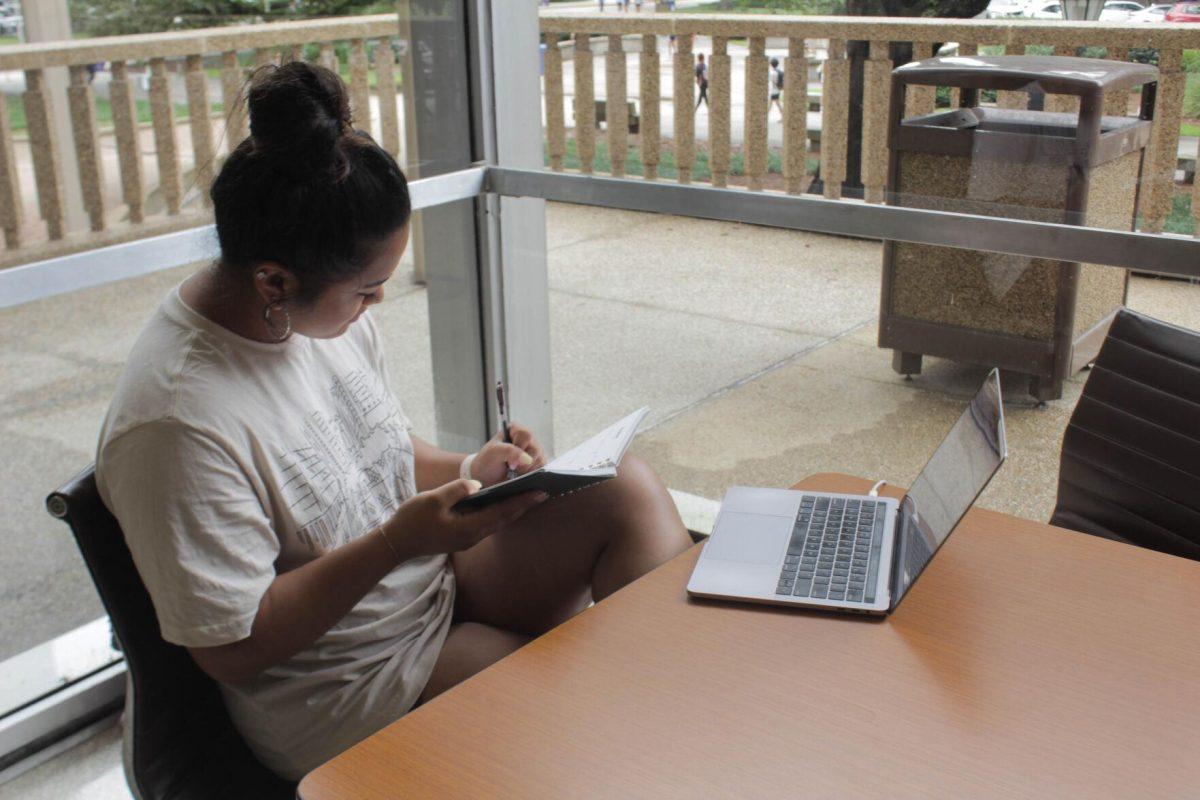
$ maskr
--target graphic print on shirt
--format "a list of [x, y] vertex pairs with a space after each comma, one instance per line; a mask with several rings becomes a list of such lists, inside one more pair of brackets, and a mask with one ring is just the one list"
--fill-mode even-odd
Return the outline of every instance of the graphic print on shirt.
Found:
[[300, 428], [305, 442], [277, 456], [284, 478], [282, 486], [295, 526], [297, 539], [316, 554], [330, 551], [382, 522], [414, 490], [411, 440], [407, 437], [399, 409], [376, 374], [357, 369], [333, 378], [328, 388], [333, 402], [333, 413], [315, 410], [303, 419]]

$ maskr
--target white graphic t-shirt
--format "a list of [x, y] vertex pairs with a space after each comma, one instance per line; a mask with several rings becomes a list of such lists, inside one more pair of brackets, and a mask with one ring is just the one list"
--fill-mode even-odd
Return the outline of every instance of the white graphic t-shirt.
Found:
[[[185, 646], [206, 648], [247, 638], [262, 597], [273, 578], [371, 531], [416, 491], [409, 423], [389, 389], [377, 331], [366, 313], [339, 338], [322, 340], [295, 335], [278, 345], [247, 340], [197, 314], [174, 290], [141, 333], [128, 359], [100, 436], [96, 476], [102, 499], [120, 522], [137, 567], [153, 601], [164, 639]], [[375, 586], [343, 619], [307, 649], [244, 684], [220, 686], [233, 721], [261, 761], [293, 780], [409, 711], [425, 685], [450, 625], [455, 583], [445, 555], [406, 561]]]

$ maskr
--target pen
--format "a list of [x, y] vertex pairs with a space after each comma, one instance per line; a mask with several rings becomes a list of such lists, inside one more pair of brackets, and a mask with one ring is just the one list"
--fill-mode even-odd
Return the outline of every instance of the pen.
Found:
[[[499, 418], [503, 431], [503, 438], [505, 443], [511, 444], [512, 441], [505, 398], [503, 381], [498, 379], [496, 389], [499, 414]], [[517, 476], [514, 469], [508, 467], [507, 474], [507, 478], [511, 479]]]

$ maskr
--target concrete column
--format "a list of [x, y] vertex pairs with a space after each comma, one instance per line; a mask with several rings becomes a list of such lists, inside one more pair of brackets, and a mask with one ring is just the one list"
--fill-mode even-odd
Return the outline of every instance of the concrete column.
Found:
[[[71, 114], [68, 103], [67, 88], [69, 84], [68, 70], [65, 66], [44, 69], [45, 89], [51, 101], [53, 118], [58, 129], [55, 139], [57, 160], [61, 166], [63, 182], [62, 191], [65, 203], [65, 217], [67, 232], [88, 231], [89, 219], [84, 206], [78, 167], [75, 156], [76, 148], [70, 124]], [[38, 0], [22, 4], [26, 43], [70, 40], [72, 35], [67, 0]]]

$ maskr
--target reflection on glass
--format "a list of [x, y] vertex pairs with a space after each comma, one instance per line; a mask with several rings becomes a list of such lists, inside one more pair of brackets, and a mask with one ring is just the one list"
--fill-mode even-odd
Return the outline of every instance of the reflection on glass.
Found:
[[902, 502], [896, 591], [893, 592], [893, 606], [897, 604], [978, 496], [1007, 455], [998, 370], [994, 369], [915, 481]]

